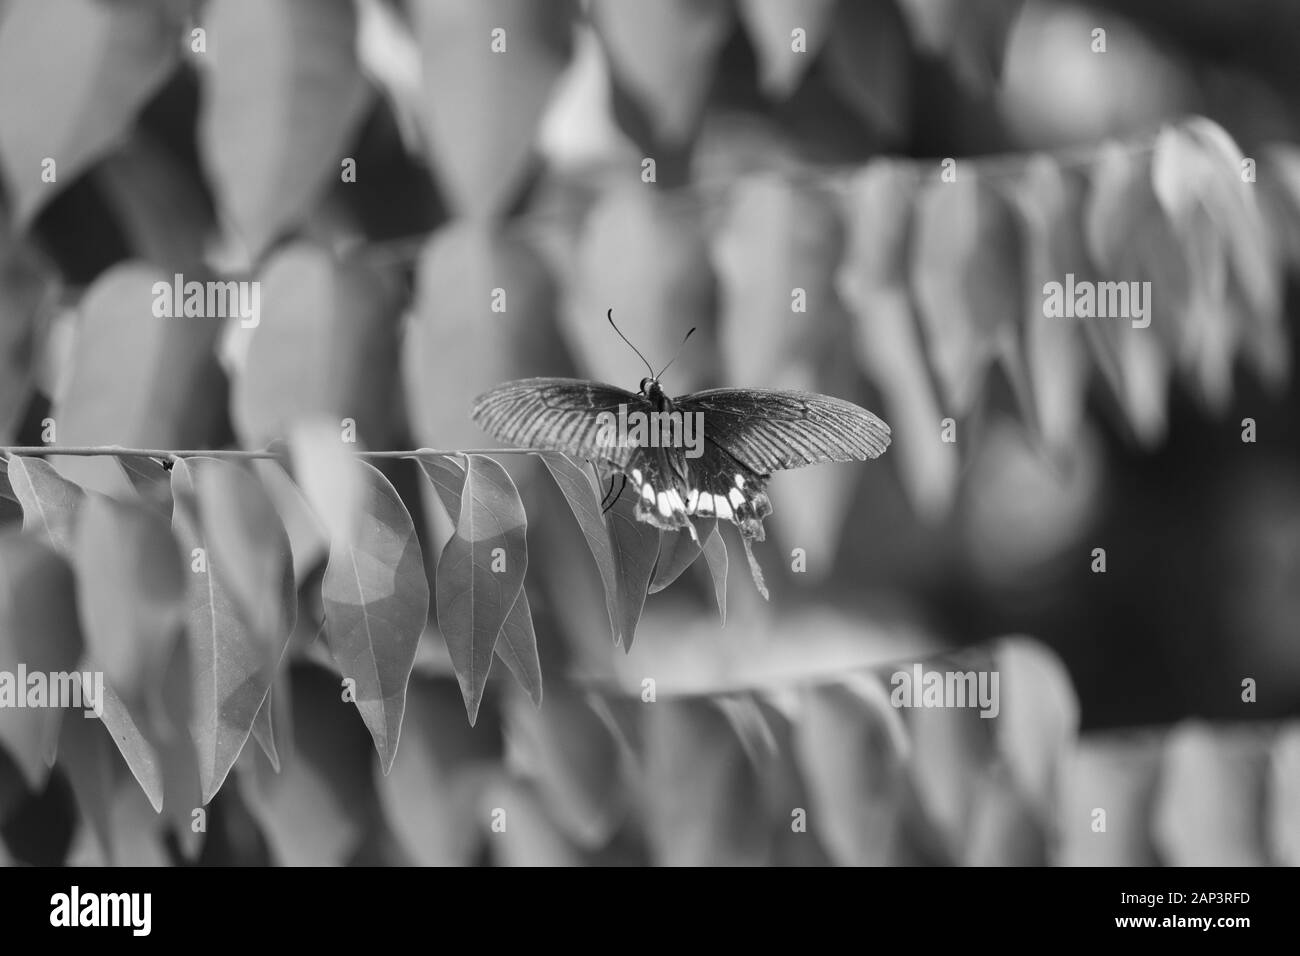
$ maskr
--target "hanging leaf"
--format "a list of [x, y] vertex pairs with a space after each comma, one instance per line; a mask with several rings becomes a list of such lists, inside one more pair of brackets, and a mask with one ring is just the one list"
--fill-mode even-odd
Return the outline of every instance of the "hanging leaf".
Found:
[[256, 478], [240, 467], [207, 457], [177, 461], [171, 473], [176, 502], [171, 523], [184, 553], [189, 556], [187, 634], [194, 675], [190, 729], [197, 747], [203, 804], [217, 793], [242, 749], [268, 693], [292, 629], [296, 600], [289, 544], [270, 499]]
[[389, 481], [374, 467], [357, 459], [351, 466], [358, 471], [363, 491], [362, 519], [352, 539], [334, 538], [322, 585], [326, 638], [334, 661], [345, 680], [354, 682], [355, 703], [371, 733], [385, 774], [390, 770], [401, 731], [407, 688], [419, 639], [428, 618], [429, 595], [422, 554], [409, 513]]
[[111, 866], [115, 860], [115, 855], [109, 809], [116, 782], [114, 751], [107, 732], [100, 721], [82, 719], [79, 715], [62, 721], [58, 745], [58, 766], [67, 777], [79, 812], [95, 835], [106, 862]]
[[7, 442], [19, 426], [36, 383], [35, 374], [38, 321], [46, 304], [51, 301], [56, 281], [53, 271], [24, 244], [14, 241], [7, 233], [6, 224], [0, 214], [0, 442]]
[[707, 535], [701, 534], [703, 543], [702, 547], [714, 586], [715, 595], [719, 611], [721, 624], [725, 626], [726, 616], [726, 586], [728, 570], [728, 552], [716, 519], [711, 519], [712, 526]]
[[1300, 864], [1300, 792], [1300, 725], [1289, 723], [1279, 731], [1272, 745], [1268, 773], [1268, 796], [1266, 806], [1266, 829], [1274, 863], [1285, 866], [1294, 866]]
[[302, 491], [296, 486], [278, 461], [254, 460], [252, 465], [283, 524], [292, 551], [295, 580], [300, 586], [327, 556], [329, 543], [324, 525], [317, 517]]
[[254, 749], [245, 753], [254, 760], [241, 761], [240, 792], [266, 840], [276, 863], [283, 866], [339, 866], [350, 862], [366, 833], [380, 823], [378, 803], [372, 780], [372, 743], [364, 729], [340, 702], [337, 680], [316, 667], [296, 667], [293, 672], [292, 724], [295, 729], [295, 754], [278, 775], [271, 774]]
[[1112, 735], [1088, 737], [1069, 755], [1058, 791], [1060, 799], [1056, 816], [1061, 845], [1055, 864], [1069, 866], [1150, 866], [1158, 864], [1150, 829], [1153, 796], [1159, 769], [1160, 755], [1159, 740], [1149, 735], [1122, 738]]
[[1261, 866], [1269, 861], [1259, 821], [1259, 808], [1264, 805], [1268, 739], [1258, 728], [1215, 729], [1191, 720], [1174, 729], [1166, 743], [1152, 812], [1151, 837], [1164, 862], [1173, 866]]
[[74, 549], [77, 578], [77, 605], [89, 655], [105, 669], [105, 680], [133, 707], [146, 702], [163, 687], [168, 662], [185, 621], [187, 581], [184, 576], [182, 558], [165, 519], [144, 506], [93, 496], [84, 503], [77, 525]]
[[[84, 721], [82, 712], [57, 708], [60, 686], [54, 675], [75, 671], [81, 654], [82, 640], [77, 620], [75, 585], [70, 567], [60, 554], [47, 544], [13, 530], [0, 534], [0, 674], [6, 675], [14, 698], [0, 707], [0, 744], [12, 756], [32, 792], [42, 792], [50, 770], [44, 758], [49, 740], [58, 737], [60, 721]], [[29, 676], [38, 674], [46, 676], [44, 700], [33, 702], [30, 681], [17, 678], [24, 670]], [[84, 710], [89, 710], [95, 702], [86, 700]]]
[[[51, 417], [58, 422], [58, 444], [160, 448], [206, 448], [220, 444], [226, 415], [225, 379], [213, 351], [222, 322], [211, 318], [183, 317], [161, 318], [153, 313], [160, 297], [171, 302], [173, 278], [144, 263], [133, 261], [113, 266], [97, 278], [81, 299], [80, 322], [73, 349], [67, 388], [56, 400]], [[117, 465], [111, 459], [58, 457], [51, 460], [61, 474], [90, 490], [135, 497]], [[155, 282], [163, 284], [167, 291], [155, 294]]]
[[626, 0], [593, 0], [590, 14], [603, 44], [616, 83], [639, 109], [646, 134], [644, 138], [672, 147], [684, 146], [692, 140], [714, 78], [715, 60], [732, 27], [731, 7], [723, 0], [673, 0], [649, 4]]
[[690, 567], [702, 553], [701, 542], [685, 531], [672, 531], [661, 535], [658, 556], [648, 593], [653, 594], [665, 589]]
[[651, 707], [646, 728], [646, 773], [647, 826], [654, 860], [661, 865], [758, 865], [767, 858], [769, 835], [755, 769], [726, 716], [708, 700], [660, 701]]
[[67, 557], [73, 554], [74, 524], [85, 494], [80, 487], [59, 475], [49, 463], [42, 459], [13, 455], [8, 460], [8, 474], [16, 499], [23, 509], [23, 530], [41, 537]]
[[1139, 156], [1119, 143], [1108, 143], [1100, 149], [1092, 171], [1092, 186], [1085, 212], [1085, 235], [1090, 256], [1106, 280], [1150, 282], [1149, 328], [1134, 328], [1129, 320], [1096, 318], [1084, 320], [1084, 331], [1095, 352], [1113, 354], [1121, 386], [1118, 397], [1138, 438], [1150, 445], [1164, 433], [1166, 396], [1171, 366], [1170, 353], [1177, 354], [1187, 333], [1184, 324], [1192, 282], [1187, 261], [1152, 188], [1150, 156]]
[[349, 0], [280, 0], [251, 4], [236, 0], [213, 0], [206, 10], [205, 22], [210, 50], [204, 55], [211, 63], [199, 118], [199, 144], [203, 160], [225, 212], [248, 246], [250, 258], [256, 262], [276, 238], [297, 226], [339, 172], [341, 160], [372, 99], [355, 57], [356, 11]]
[[243, 445], [261, 449], [277, 438], [286, 438], [294, 424], [318, 417], [332, 420], [340, 430], [350, 418], [359, 442], [375, 448], [390, 447], [396, 436], [392, 411], [398, 365], [402, 290], [396, 276], [357, 260], [338, 262], [329, 252], [298, 242], [273, 255], [262, 275], [261, 321], [255, 329], [231, 331], [238, 338], [249, 334], [247, 362], [233, 384], [232, 411]]
[[534, 781], [541, 798], [551, 817], [567, 836], [582, 847], [596, 849], [607, 844], [627, 815], [631, 796], [622, 777], [619, 744], [611, 728], [583, 695], [568, 690], [552, 692], [546, 706], [539, 711], [525, 706], [519, 695], [508, 695], [505, 711], [508, 768], [515, 774]]
[[1033, 402], [1044, 438], [1051, 447], [1061, 449], [1074, 442], [1083, 420], [1088, 378], [1087, 354], [1078, 322], [1083, 320], [1045, 315], [1043, 292], [1049, 282], [1066, 283], [1068, 274], [1080, 281], [1096, 281], [1086, 250], [1082, 224], [1085, 184], [1081, 177], [1063, 170], [1053, 157], [1040, 153], [1029, 160], [1015, 189], [1028, 234], [1026, 269], [1025, 340]]
[[838, 865], [889, 865], [899, 862], [904, 819], [911, 797], [907, 787], [908, 736], [898, 711], [890, 705], [888, 693], [874, 676], [862, 675], [846, 681], [808, 689], [803, 698], [804, 705], [795, 726], [795, 752], [799, 767], [808, 784], [811, 803], [809, 814], [824, 847]]
[[893, 0], [859, 0], [835, 6], [833, 24], [822, 55], [829, 84], [864, 123], [891, 142], [902, 142], [909, 134], [911, 123], [911, 77], [913, 61], [905, 23]]
[[[172, 6], [150, 0], [125, 0], [110, 4], [87, 0], [69, 0], [56, 4], [13, 4], [0, 23], [0, 166], [14, 205], [14, 219], [21, 229], [66, 185], [72, 183], [127, 132], [139, 111], [175, 69], [178, 51], [176, 40], [179, 25]], [[43, 162], [54, 159], [57, 180], [43, 178]]]
[[527, 565], [526, 516], [513, 481], [500, 465], [486, 456], [470, 455], [467, 459], [466, 474], [455, 533], [439, 557], [437, 572], [437, 598], [438, 620], [459, 681], [471, 725], [475, 722], [498, 636], [522, 588]]
[[361, 471], [355, 467], [356, 457], [344, 443], [339, 429], [327, 420], [314, 418], [294, 426], [289, 437], [288, 445], [296, 483], [330, 541], [352, 542], [361, 531], [365, 490]]
[[509, 379], [541, 375], [563, 375], [572, 370], [558, 340], [553, 315], [554, 287], [544, 264], [535, 252], [519, 240], [498, 234], [480, 224], [459, 222], [438, 231], [422, 253], [417, 268], [416, 315], [403, 348], [403, 374], [407, 387], [407, 407], [416, 439], [429, 448], [479, 448], [489, 441], [468, 415], [472, 398]]
[[866, 166], [852, 181], [847, 199], [850, 210], [847, 245], [837, 277], [838, 291], [854, 316], [854, 346], [860, 364], [885, 395], [885, 418], [893, 424], [893, 453], [899, 460], [903, 487], [917, 512], [928, 521], [938, 521], [951, 506], [957, 487], [958, 461], [952, 445], [941, 442], [941, 422], [952, 409], [941, 409], [924, 353], [911, 294], [907, 286], [914, 198], [919, 186], [914, 170], [907, 164], [877, 159]]
[[[152, 745], [144, 736], [127, 706], [106, 681], [103, 687], [104, 706], [101, 720], [156, 813], [162, 811], [164, 800], [164, 788], [162, 772], [157, 755]], [[81, 670], [102, 671], [103, 667], [97, 664], [94, 658], [87, 656], [82, 663]]]
[[[539, 656], [529, 603], [525, 590], [521, 589], [513, 607], [507, 617], [496, 642], [496, 653], [536, 706], [540, 706], [542, 698], [542, 682]], [[456, 459], [449, 456], [423, 456], [417, 460], [421, 469], [435, 489], [452, 523], [457, 522], [461, 509], [461, 499], [465, 478], [465, 470]]]
[[426, 125], [440, 180], [458, 213], [471, 217], [492, 217], [504, 213], [517, 192], [532, 155], [536, 132], [555, 83], [568, 61], [573, 10], [568, 0], [485, 0], [472, 4], [438, 0], [417, 5], [412, 12], [422, 57]]
[[1022, 226], [1010, 203], [980, 176], [959, 172], [955, 183], [936, 180], [920, 192], [911, 244], [910, 281], [926, 336], [931, 360], [948, 404], [958, 416], [973, 410], [990, 363], [999, 356], [1005, 360], [1017, 350], [1016, 323], [1024, 308], [1023, 247]]
[[500, 741], [484, 727], [470, 728], [460, 716], [463, 706], [458, 690], [450, 681], [414, 677], [411, 681], [408, 699], [409, 716], [404, 742], [388, 775], [375, 775], [374, 782], [388, 819], [413, 863], [423, 866], [473, 865], [483, 843], [483, 832], [479, 824], [484, 788], [500, 772]]
[[999, 78], [1009, 36], [1025, 0], [898, 0], [899, 6], [919, 47], [930, 54], [944, 57], [962, 84], [981, 94], [989, 93]]
[[[758, 57], [760, 86], [769, 97], [780, 100], [788, 98], [796, 89], [832, 30], [832, 13], [836, 7], [836, 0], [739, 0], [737, 11]], [[802, 49], [795, 49], [796, 39], [795, 30], [802, 30]]]
[[1028, 638], [1008, 638], [999, 642], [993, 650], [995, 665], [1000, 675], [1000, 711], [994, 727], [997, 748], [1009, 766], [1016, 783], [1042, 820], [1056, 804], [1058, 779], [1063, 759], [1076, 738], [1080, 721], [1079, 704], [1067, 671], [1062, 661], [1045, 645]]
[[633, 495], [623, 490], [606, 515], [606, 525], [615, 572], [617, 617], [615, 627], [616, 641], [629, 653], [644, 605], [657, 558], [662, 534], [659, 529], [636, 519], [634, 514], [635, 500]]
[[608, 326], [605, 315], [611, 310], [615, 323], [645, 356], [661, 366], [676, 354], [688, 329], [699, 328], [672, 369], [670, 393], [678, 395], [704, 384], [718, 369], [713, 343], [714, 281], [698, 210], [669, 200], [640, 184], [615, 190], [602, 197], [589, 212], [579, 242], [569, 305], [561, 311], [562, 332], [584, 375], [595, 380], [629, 387], [644, 375], [644, 364]]

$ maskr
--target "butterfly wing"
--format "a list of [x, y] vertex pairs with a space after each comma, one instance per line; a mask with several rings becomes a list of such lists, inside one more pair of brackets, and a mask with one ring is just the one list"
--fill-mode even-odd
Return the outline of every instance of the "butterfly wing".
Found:
[[529, 378], [506, 383], [479, 396], [474, 403], [470, 416], [478, 426], [498, 440], [521, 447], [543, 448], [587, 459], [623, 471], [638, 448], [600, 441], [602, 412], [617, 416], [621, 404], [631, 411], [651, 412], [653, 407], [643, 396], [609, 385], [565, 378]]
[[878, 457], [890, 443], [890, 428], [869, 410], [840, 399], [804, 391], [757, 389], [711, 389], [676, 398], [673, 404], [683, 412], [702, 412], [705, 438], [720, 449], [725, 456], [759, 474], [825, 462], [861, 460]]

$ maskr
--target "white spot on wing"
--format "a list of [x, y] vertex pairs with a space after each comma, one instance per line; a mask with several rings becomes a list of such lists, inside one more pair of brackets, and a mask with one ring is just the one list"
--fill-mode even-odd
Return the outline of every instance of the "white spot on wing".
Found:
[[700, 493], [698, 489], [691, 489], [688, 494], [686, 505], [686, 510], [689, 512], [695, 512]]
[[680, 511], [685, 509], [684, 503], [677, 489], [673, 488], [667, 492], [668, 499], [670, 503], [675, 511]]
[[738, 489], [732, 489], [728, 495], [731, 505], [735, 508], [739, 508], [743, 503], [745, 499], [743, 493]]
[[701, 492], [696, 507], [697, 514], [708, 514], [712, 513], [713, 505], [713, 499], [712, 495], [706, 492]]
[[670, 516], [672, 511], [667, 492], [659, 492], [657, 497], [658, 511], [665, 517]]
[[726, 498], [720, 495], [715, 495], [714, 500], [716, 511], [718, 517], [728, 519], [732, 517], [732, 509]]
[[642, 486], [641, 495], [645, 502], [653, 504], [655, 500], [655, 495], [652, 487], [648, 482]]

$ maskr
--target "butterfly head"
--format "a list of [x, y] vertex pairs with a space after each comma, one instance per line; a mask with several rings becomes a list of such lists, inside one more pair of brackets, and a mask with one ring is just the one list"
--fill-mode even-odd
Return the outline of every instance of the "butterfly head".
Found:
[[667, 404], [667, 397], [658, 379], [653, 377], [646, 377], [641, 380], [639, 388], [640, 394], [644, 396], [654, 405], [661, 408]]

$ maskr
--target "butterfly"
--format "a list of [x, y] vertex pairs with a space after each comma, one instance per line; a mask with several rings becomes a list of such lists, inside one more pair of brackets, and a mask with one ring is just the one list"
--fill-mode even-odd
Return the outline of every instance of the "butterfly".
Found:
[[[732, 521], [738, 528], [759, 591], [768, 596], [750, 541], [764, 541], [763, 519], [773, 511], [767, 488], [772, 472], [820, 463], [872, 459], [883, 453], [890, 442], [890, 428], [871, 411], [844, 400], [810, 392], [756, 388], [715, 388], [670, 398], [659, 380], [672, 362], [657, 374], [615, 324], [609, 311], [609, 323], [645, 363], [651, 375], [641, 380], [637, 392], [591, 381], [563, 378], [530, 378], [505, 383], [475, 398], [470, 417], [488, 434], [511, 445], [555, 451], [589, 460], [610, 479], [610, 507], [630, 479], [636, 496], [635, 517], [662, 530], [685, 530], [696, 538], [692, 516]], [[617, 495], [612, 493], [614, 477], [624, 480]]]

